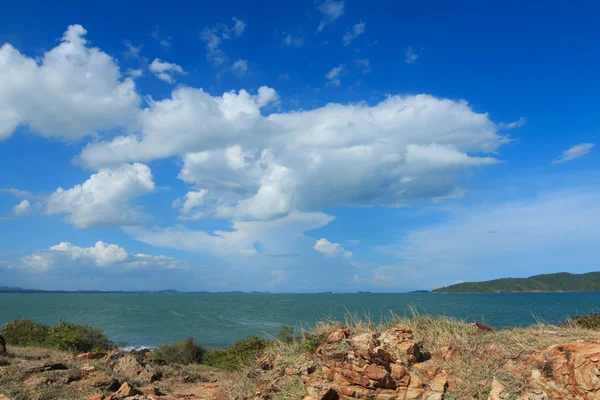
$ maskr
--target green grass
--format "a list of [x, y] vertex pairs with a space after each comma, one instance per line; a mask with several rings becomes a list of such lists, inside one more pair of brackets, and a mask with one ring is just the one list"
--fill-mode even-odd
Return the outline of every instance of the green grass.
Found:
[[70, 323], [60, 320], [56, 325], [51, 326], [24, 319], [15, 319], [4, 324], [0, 333], [5, 339], [8, 345], [21, 346], [29, 346], [53, 348], [71, 352], [80, 352], [100, 351], [107, 350], [115, 347], [102, 330], [84, 325]]
[[204, 356], [203, 363], [210, 366], [232, 371], [236, 370], [255, 361], [263, 352], [266, 348], [274, 343], [270, 340], [253, 336], [249, 336], [234, 343], [233, 345], [222, 350], [212, 350], [207, 352]]

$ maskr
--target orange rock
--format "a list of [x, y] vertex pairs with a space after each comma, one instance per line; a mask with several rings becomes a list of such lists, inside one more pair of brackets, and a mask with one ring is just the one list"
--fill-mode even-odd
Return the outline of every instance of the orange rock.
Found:
[[350, 330], [346, 328], [342, 328], [335, 331], [328, 336], [327, 341], [328, 344], [334, 343], [342, 340], [348, 337], [350, 333]]
[[376, 335], [372, 333], [365, 333], [352, 337], [351, 340], [352, 344], [357, 355], [364, 358], [369, 358], [373, 350], [378, 344], [376, 341]]
[[456, 348], [454, 347], [444, 346], [440, 348], [440, 358], [444, 360], [445, 361], [451, 361], [460, 355], [460, 351]]
[[494, 377], [492, 381], [491, 388], [491, 390], [488, 396], [488, 400], [503, 400], [502, 393], [503, 393], [505, 389], [504, 385], [503, 385]]
[[97, 394], [92, 396], [86, 397], [86, 400], [102, 400], [104, 399], [104, 395], [102, 394]]
[[407, 368], [398, 364], [392, 363], [390, 366], [390, 372], [391, 378], [395, 381], [397, 386], [408, 386], [410, 378], [409, 372]]
[[89, 353], [84, 353], [73, 356], [73, 360], [80, 360], [99, 359], [104, 357], [108, 354], [101, 352], [87, 352]]
[[124, 382], [119, 389], [115, 394], [119, 397], [126, 397], [133, 396], [141, 393], [127, 382]]

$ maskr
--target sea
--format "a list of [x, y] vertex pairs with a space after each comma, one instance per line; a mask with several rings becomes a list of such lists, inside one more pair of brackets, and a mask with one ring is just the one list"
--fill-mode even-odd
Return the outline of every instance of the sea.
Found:
[[582, 313], [599, 311], [600, 305], [600, 293], [509, 293], [443, 294], [421, 293], [396, 294], [168, 294], [104, 293], [100, 294], [46, 293], [0, 293], [0, 325], [18, 316], [53, 325], [58, 319], [102, 328], [115, 343], [124, 348], [152, 348], [164, 343], [170, 343], [193, 336], [200, 343], [211, 348], [223, 348], [248, 335], [274, 336], [284, 324], [298, 329], [307, 328], [324, 319], [344, 320], [348, 316], [368, 318], [376, 322], [389, 318], [392, 314], [409, 317], [415, 309], [421, 314], [443, 315], [471, 322], [479, 322], [498, 328], [525, 326], [539, 322], [556, 323]]

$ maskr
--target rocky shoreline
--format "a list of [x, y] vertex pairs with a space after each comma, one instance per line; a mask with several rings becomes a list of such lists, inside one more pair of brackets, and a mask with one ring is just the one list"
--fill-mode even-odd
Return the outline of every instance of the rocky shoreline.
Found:
[[505, 399], [534, 400], [557, 399], [600, 400], [600, 332], [574, 327], [538, 326], [529, 328], [495, 331], [480, 324], [471, 324], [439, 318], [420, 317], [382, 326], [365, 324], [345, 325], [337, 323], [323, 324], [315, 329], [310, 340], [319, 340], [315, 347], [306, 346], [306, 341], [275, 343], [254, 361], [233, 372], [197, 364], [189, 365], [172, 364], [157, 358], [151, 350], [96, 352], [74, 355], [56, 350], [8, 346], [8, 355], [0, 357], [0, 399], [22, 400], [71, 399], [101, 400], [134, 399], [142, 400], [209, 399], [345, 400], [474, 399], [500, 400]]

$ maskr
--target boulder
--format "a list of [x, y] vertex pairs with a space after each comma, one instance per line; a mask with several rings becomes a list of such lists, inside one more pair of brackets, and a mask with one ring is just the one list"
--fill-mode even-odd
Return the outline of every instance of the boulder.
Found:
[[397, 363], [405, 365], [411, 365], [420, 361], [423, 359], [420, 346], [414, 339], [412, 332], [411, 330], [400, 328], [394, 328], [383, 332], [378, 338], [380, 345], [379, 352], [382, 354], [389, 354], [393, 360]]
[[116, 396], [121, 397], [128, 397], [136, 395], [141, 393], [127, 382], [124, 382], [119, 389], [115, 394]]
[[529, 376], [529, 383], [532, 388], [544, 393], [550, 398], [580, 399], [585, 400], [600, 399], [600, 343], [594, 342], [570, 342], [551, 346], [533, 359]]
[[111, 363], [111, 368], [116, 375], [127, 379], [133, 379], [142, 381], [147, 383], [151, 383], [157, 380], [159, 377], [150, 366], [141, 364], [133, 355], [128, 354]]
[[348, 337], [350, 333], [350, 330], [346, 328], [342, 328], [335, 331], [329, 335], [327, 339], [327, 343], [329, 344], [341, 341], [343, 339], [349, 338]]

